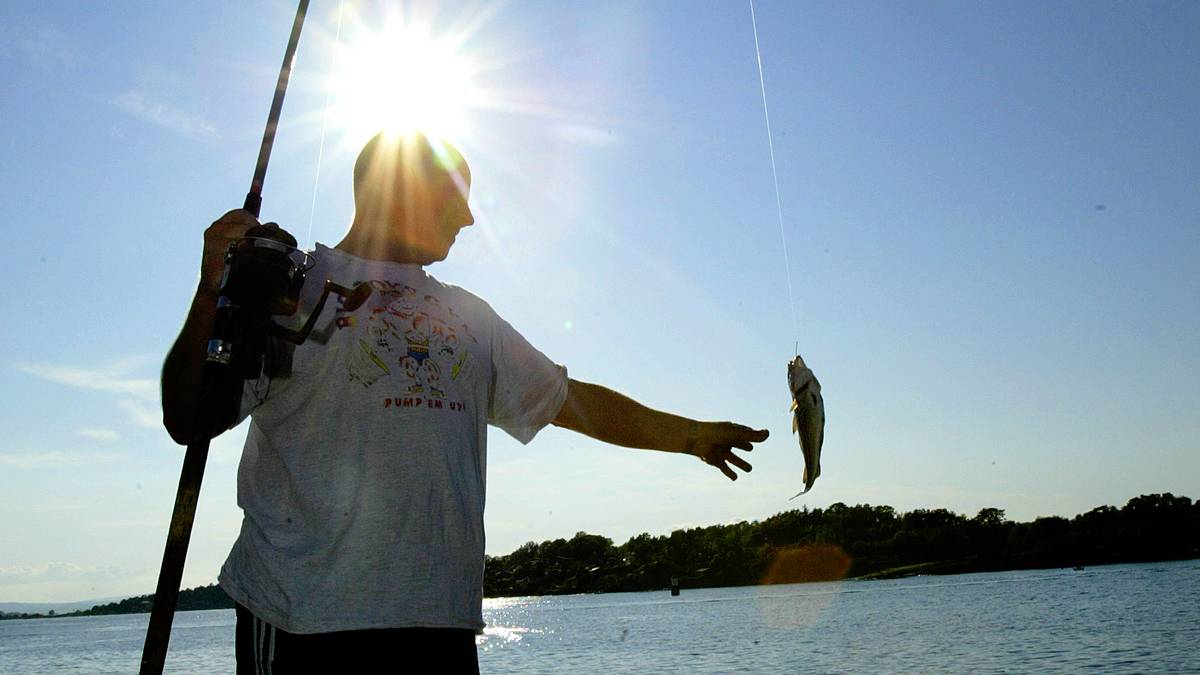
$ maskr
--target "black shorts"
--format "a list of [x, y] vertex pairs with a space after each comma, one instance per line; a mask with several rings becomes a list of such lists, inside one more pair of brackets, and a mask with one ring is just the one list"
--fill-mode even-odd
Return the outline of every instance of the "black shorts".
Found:
[[257, 618], [247, 609], [239, 604], [236, 608], [235, 650], [238, 675], [305, 673], [327, 672], [334, 673], [383, 672], [393, 673], [416, 672], [464, 673], [477, 675], [479, 671], [474, 631], [470, 629], [436, 628], [404, 628], [365, 630], [310, 634], [292, 634], [279, 629]]

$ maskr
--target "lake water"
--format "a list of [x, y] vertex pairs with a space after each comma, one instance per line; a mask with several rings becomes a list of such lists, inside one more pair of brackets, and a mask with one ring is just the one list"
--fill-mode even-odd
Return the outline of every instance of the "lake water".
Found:
[[[1039, 570], [889, 580], [691, 590], [673, 598], [666, 592], [514, 598], [486, 601], [484, 613], [489, 627], [479, 639], [480, 668], [486, 673], [816, 672], [987, 673], [999, 672], [1200, 673], [1200, 561], [1095, 567], [1084, 570]], [[148, 614], [0, 622], [0, 673], [129, 673], [137, 670]], [[176, 618], [166, 670], [179, 673], [232, 672], [233, 610], [180, 613]]]

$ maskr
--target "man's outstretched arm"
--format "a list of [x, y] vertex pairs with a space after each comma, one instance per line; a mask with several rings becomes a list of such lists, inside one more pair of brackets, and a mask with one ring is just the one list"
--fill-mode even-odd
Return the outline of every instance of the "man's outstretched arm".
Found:
[[732, 452], [732, 448], [751, 451], [754, 443], [766, 440], [768, 432], [729, 422], [702, 422], [649, 408], [619, 393], [605, 387], [571, 379], [568, 384], [567, 399], [553, 424], [584, 434], [602, 441], [628, 447], [692, 454], [718, 469], [733, 481], [737, 476], [730, 464], [746, 472], [751, 470], [750, 464]]

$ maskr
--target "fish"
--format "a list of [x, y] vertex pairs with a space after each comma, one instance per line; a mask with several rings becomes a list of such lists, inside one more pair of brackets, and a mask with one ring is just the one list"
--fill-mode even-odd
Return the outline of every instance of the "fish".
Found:
[[805, 485], [804, 490], [794, 495], [792, 499], [807, 493], [812, 487], [820, 473], [820, 458], [823, 442], [825, 419], [825, 413], [820, 383], [799, 354], [788, 364], [788, 384], [793, 397], [791, 408], [793, 415], [793, 433], [798, 433], [804, 461], [803, 481]]

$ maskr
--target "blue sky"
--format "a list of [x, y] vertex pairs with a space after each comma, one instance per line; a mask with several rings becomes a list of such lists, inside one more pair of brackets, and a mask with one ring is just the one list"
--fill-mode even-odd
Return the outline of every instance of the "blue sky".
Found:
[[[740, 2], [442, 4], [431, 20], [437, 32], [474, 26], [463, 49], [485, 66], [477, 81], [504, 104], [473, 109], [462, 148], [474, 170], [472, 202], [479, 222], [431, 272], [478, 293], [575, 377], [615, 387], [652, 406], [705, 419], [731, 419], [772, 430], [753, 455], [754, 471], [734, 484], [692, 459], [610, 447], [552, 428], [525, 447], [492, 432], [487, 521], [490, 553], [585, 530], [621, 541], [637, 533], [760, 518], [786, 509], [846, 502], [974, 511], [994, 505], [1016, 519], [1073, 514], [1152, 491], [1200, 496], [1200, 189], [1198, 5], [1191, 3], [802, 3], [761, 0], [756, 7], [790, 269], [783, 254], [748, 4]], [[192, 297], [203, 227], [244, 199], [294, 6], [283, 3], [123, 3], [7, 2], [0, 8], [1, 190], [8, 217], [0, 236], [10, 261], [2, 271], [5, 353], [0, 366], [0, 601], [61, 601], [151, 592], [183, 454], [158, 425], [157, 371]], [[338, 5], [313, 1], [266, 186], [263, 213], [306, 241], [337, 242], [351, 218], [349, 168], [360, 136], [334, 124], [321, 136]], [[244, 427], [214, 442], [185, 580], [187, 586], [212, 582], [240, 524], [233, 483]], [[784, 369], [797, 343], [824, 386], [828, 418], [822, 476], [811, 493], [795, 501], [803, 463], [790, 424]], [[386, 14], [376, 3], [349, 3], [368, 20]]]

